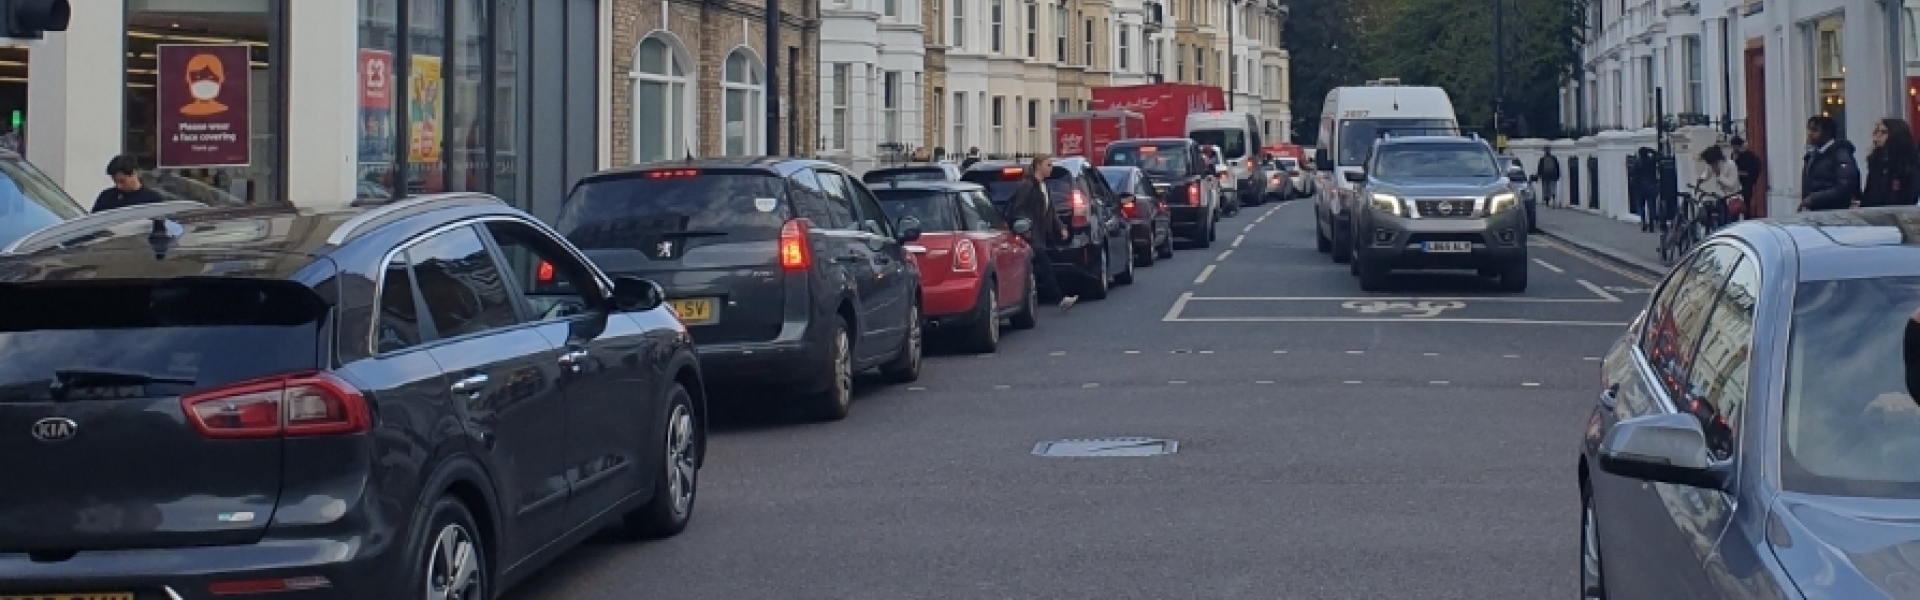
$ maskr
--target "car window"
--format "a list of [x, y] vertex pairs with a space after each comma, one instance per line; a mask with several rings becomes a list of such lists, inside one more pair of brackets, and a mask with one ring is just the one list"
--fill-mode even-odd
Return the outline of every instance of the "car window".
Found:
[[858, 221], [857, 212], [854, 206], [854, 197], [850, 181], [839, 173], [830, 171], [817, 171], [816, 176], [821, 183], [827, 199], [827, 208], [831, 221], [830, 229], [855, 229]]
[[862, 181], [868, 184], [882, 184], [891, 182], [932, 181], [944, 181], [948, 179], [945, 168], [934, 166], [932, 167], [904, 167], [872, 170], [862, 176]]
[[1702, 249], [1693, 255], [1682, 268], [1687, 274], [1669, 289], [1663, 289], [1648, 318], [1647, 336], [1643, 342], [1649, 364], [1659, 380], [1654, 385], [1665, 388], [1668, 397], [1684, 411], [1693, 393], [1685, 387], [1689, 384], [1687, 375], [1696, 357], [1704, 327], [1717, 296], [1741, 255], [1739, 251], [1727, 244], [1715, 244]]
[[472, 227], [461, 227], [443, 232], [409, 246], [405, 252], [412, 265], [413, 277], [438, 339], [458, 337], [516, 324], [518, 318], [499, 269], [478, 235]]
[[1219, 154], [1228, 159], [1235, 159], [1245, 156], [1247, 148], [1247, 136], [1245, 131], [1240, 129], [1202, 129], [1189, 132], [1188, 137], [1204, 145], [1220, 146]]
[[648, 171], [623, 176], [592, 178], [577, 185], [562, 207], [554, 227], [580, 248], [631, 248], [651, 253], [660, 240], [672, 239], [690, 248], [705, 244], [776, 240], [788, 214], [783, 206], [787, 187], [784, 180], [768, 172], [683, 169]]
[[1338, 166], [1356, 166], [1365, 164], [1364, 159], [1369, 148], [1383, 133], [1392, 132], [1408, 136], [1429, 135], [1458, 135], [1458, 126], [1453, 119], [1357, 119], [1341, 121], [1338, 137]]
[[41, 229], [63, 221], [85, 216], [85, 211], [80, 207], [46, 176], [26, 162], [12, 159], [0, 160], [0, 245], [4, 245]]
[[1905, 383], [1910, 366], [1904, 359], [1905, 332], [1920, 300], [1920, 276], [1803, 282], [1794, 291], [1784, 396], [1784, 449], [1781, 470], [1785, 490], [1810, 494], [1920, 499], [1920, 413]]
[[1706, 323], [1706, 328], [1687, 378], [1690, 395], [1680, 406], [1700, 420], [1709, 448], [1717, 460], [1728, 460], [1734, 456], [1747, 393], [1747, 375], [1754, 328], [1754, 311], [1759, 283], [1757, 264], [1750, 259], [1740, 258], [1725, 286], [1713, 299]]
[[[989, 232], [995, 229], [994, 223], [986, 218], [981, 207], [965, 194], [951, 194], [959, 213], [961, 222], [965, 230], [980, 232]], [[994, 212], [989, 206], [985, 212]]]
[[884, 211], [892, 219], [896, 221], [910, 216], [920, 221], [923, 231], [930, 232], [964, 231], [963, 221], [957, 215], [953, 194], [942, 190], [906, 189], [883, 189], [875, 192]]
[[894, 236], [894, 219], [882, 208], [869, 190], [862, 184], [849, 182], [849, 187], [852, 191], [855, 203], [856, 217], [860, 222], [862, 230], [890, 238]]
[[376, 319], [375, 340], [377, 352], [383, 353], [393, 352], [418, 345], [430, 336], [422, 332], [421, 310], [406, 254], [401, 252], [387, 264], [378, 294], [380, 310]]
[[792, 175], [793, 189], [791, 200], [797, 215], [810, 220], [813, 226], [830, 229], [842, 229], [850, 226], [851, 216], [849, 211], [842, 220], [830, 209], [831, 203], [823, 185], [812, 169], [801, 169]]
[[549, 236], [525, 224], [503, 221], [486, 222], [486, 229], [492, 237], [506, 262], [507, 271], [513, 274], [521, 295], [522, 308], [526, 314], [538, 320], [558, 319], [586, 313], [594, 302], [591, 296], [598, 293], [590, 269]]
[[987, 196], [982, 191], [969, 191], [962, 196], [973, 204], [979, 213], [995, 230], [1010, 231], [1010, 226], [999, 210]]
[[1382, 179], [1411, 178], [1448, 178], [1471, 177], [1485, 178], [1497, 176], [1503, 171], [1496, 163], [1492, 154], [1479, 144], [1427, 143], [1385, 145], [1379, 147], [1372, 160], [1371, 177]]

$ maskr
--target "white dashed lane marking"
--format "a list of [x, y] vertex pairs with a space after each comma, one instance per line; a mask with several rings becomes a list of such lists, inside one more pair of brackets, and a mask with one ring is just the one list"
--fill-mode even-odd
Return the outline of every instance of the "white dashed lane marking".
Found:
[[1224, 251], [1217, 256], [1216, 261], [1224, 261], [1235, 251], [1230, 249]]
[[1244, 234], [1236, 237], [1232, 243], [1231, 242], [1231, 247], [1238, 248], [1244, 241], [1246, 236]]
[[1217, 265], [1208, 264], [1196, 278], [1193, 283], [1197, 285], [1205, 283], [1210, 277], [1214, 271]]
[[1561, 268], [1538, 258], [1534, 258], [1530, 260], [1536, 264], [1555, 273], [1565, 273], [1564, 269]]

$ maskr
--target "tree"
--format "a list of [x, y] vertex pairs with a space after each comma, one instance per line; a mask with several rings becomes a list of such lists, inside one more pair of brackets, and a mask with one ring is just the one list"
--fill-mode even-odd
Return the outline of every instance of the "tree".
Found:
[[1294, 142], [1304, 144], [1317, 143], [1319, 118], [1326, 93], [1334, 87], [1359, 82], [1355, 75], [1358, 48], [1352, 32], [1352, 12], [1350, 4], [1342, 0], [1296, 0], [1289, 5], [1290, 12], [1284, 23], [1283, 38], [1290, 54], [1291, 106], [1295, 117]]

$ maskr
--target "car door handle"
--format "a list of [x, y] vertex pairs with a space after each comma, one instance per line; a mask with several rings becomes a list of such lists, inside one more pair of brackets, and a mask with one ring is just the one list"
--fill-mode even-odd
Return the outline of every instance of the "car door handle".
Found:
[[451, 391], [457, 394], [466, 394], [475, 393], [484, 388], [488, 383], [490, 379], [488, 375], [483, 374], [474, 374], [457, 381], [451, 385]]
[[559, 362], [565, 365], [570, 365], [586, 360], [589, 355], [588, 351], [576, 349], [564, 353], [559, 356]]

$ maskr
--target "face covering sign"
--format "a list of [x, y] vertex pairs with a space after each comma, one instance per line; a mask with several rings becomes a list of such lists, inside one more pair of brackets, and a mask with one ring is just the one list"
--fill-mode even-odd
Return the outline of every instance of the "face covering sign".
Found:
[[157, 90], [158, 102], [157, 163], [160, 168], [236, 167], [249, 165], [251, 145], [249, 124], [251, 66], [248, 45], [157, 45]]

